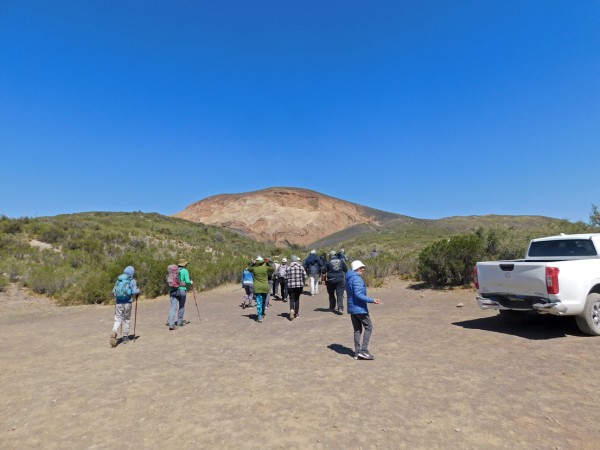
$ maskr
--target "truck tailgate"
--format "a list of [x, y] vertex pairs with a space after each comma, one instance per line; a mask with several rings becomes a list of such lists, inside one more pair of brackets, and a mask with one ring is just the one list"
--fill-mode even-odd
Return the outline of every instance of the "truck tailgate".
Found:
[[496, 261], [492, 262], [481, 262], [477, 263], [479, 287], [481, 293], [503, 293], [514, 294], [520, 296], [547, 296], [546, 281], [546, 267], [547, 263], [543, 262], [509, 261]]

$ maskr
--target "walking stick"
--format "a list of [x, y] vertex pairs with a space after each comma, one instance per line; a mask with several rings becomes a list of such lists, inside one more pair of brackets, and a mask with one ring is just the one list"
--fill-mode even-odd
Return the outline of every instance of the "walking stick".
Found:
[[135, 302], [134, 322], [134, 334], [133, 332], [134, 339], [134, 343], [136, 340], [136, 335], [135, 331], [137, 322], [137, 312], [138, 296], [140, 295], [136, 295]]
[[192, 288], [192, 291], [195, 303], [199, 318], [200, 321], [201, 319], [199, 310], [195, 293], [195, 288]]

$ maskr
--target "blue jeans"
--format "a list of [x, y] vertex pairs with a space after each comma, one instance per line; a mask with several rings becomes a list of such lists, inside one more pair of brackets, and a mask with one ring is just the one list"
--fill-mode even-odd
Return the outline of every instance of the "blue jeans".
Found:
[[177, 325], [183, 325], [183, 318], [185, 310], [186, 294], [186, 290], [182, 289], [178, 289], [178, 290], [171, 292], [171, 298], [170, 296], [171, 305], [169, 319], [169, 327], [171, 328], [175, 326], [175, 318], [178, 311], [178, 318]]

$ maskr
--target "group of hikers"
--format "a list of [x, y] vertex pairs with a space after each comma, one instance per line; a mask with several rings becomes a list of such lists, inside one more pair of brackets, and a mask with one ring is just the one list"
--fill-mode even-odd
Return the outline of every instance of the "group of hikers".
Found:
[[[368, 308], [368, 303], [380, 304], [380, 299], [368, 297], [365, 283], [362, 277], [366, 266], [359, 260], [353, 261], [348, 269], [346, 256], [343, 249], [339, 252], [331, 251], [328, 258], [318, 255], [314, 249], [302, 263], [297, 255], [292, 255], [290, 264], [286, 258], [279, 259], [259, 256], [249, 262], [242, 275], [243, 299], [241, 305], [244, 309], [251, 306], [254, 299], [257, 310], [257, 322], [262, 323], [271, 298], [277, 298], [279, 290], [281, 301], [290, 303], [289, 321], [299, 318], [300, 300], [304, 288], [310, 281], [310, 292], [313, 296], [319, 294], [319, 286], [325, 283], [329, 299], [329, 309], [338, 314], [344, 314], [344, 292], [347, 292], [347, 312], [350, 314], [354, 332], [355, 359], [373, 360], [374, 356], [369, 352], [368, 347], [373, 327]], [[140, 294], [135, 278], [134, 266], [128, 266], [118, 278], [112, 291], [116, 301], [115, 318], [110, 338], [110, 346], [116, 348], [118, 331], [122, 327], [122, 336], [121, 343], [128, 343], [132, 304]], [[185, 325], [184, 316], [187, 290], [193, 287], [193, 282], [190, 278], [187, 260], [182, 259], [175, 265], [169, 265], [167, 279], [170, 292], [170, 311], [167, 324], [170, 330], [174, 330]]]

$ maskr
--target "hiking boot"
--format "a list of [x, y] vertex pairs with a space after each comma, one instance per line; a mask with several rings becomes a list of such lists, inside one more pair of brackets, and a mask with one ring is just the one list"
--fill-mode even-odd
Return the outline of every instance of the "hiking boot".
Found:
[[174, 325], [170, 325], [169, 328], [169, 330], [175, 330], [176, 328], [176, 326]]
[[262, 323], [263, 319], [263, 317], [261, 316], [258, 317], [258, 322], [261, 323]]
[[116, 332], [112, 332], [110, 336], [110, 346], [114, 348], [115, 347], [117, 346], [117, 334]]
[[184, 321], [178, 321], [177, 326], [179, 327], [183, 327], [184, 325]]
[[130, 342], [130, 340], [128, 336], [123, 336], [121, 343], [124, 344], [126, 344]]
[[289, 320], [291, 321], [294, 320], [295, 315], [294, 310], [290, 310], [289, 316]]
[[245, 309], [246, 307], [245, 303], [243, 301], [241, 305], [242, 309]]
[[374, 356], [367, 351], [362, 351], [358, 353], [358, 358], [366, 360], [374, 360], [375, 358]]

